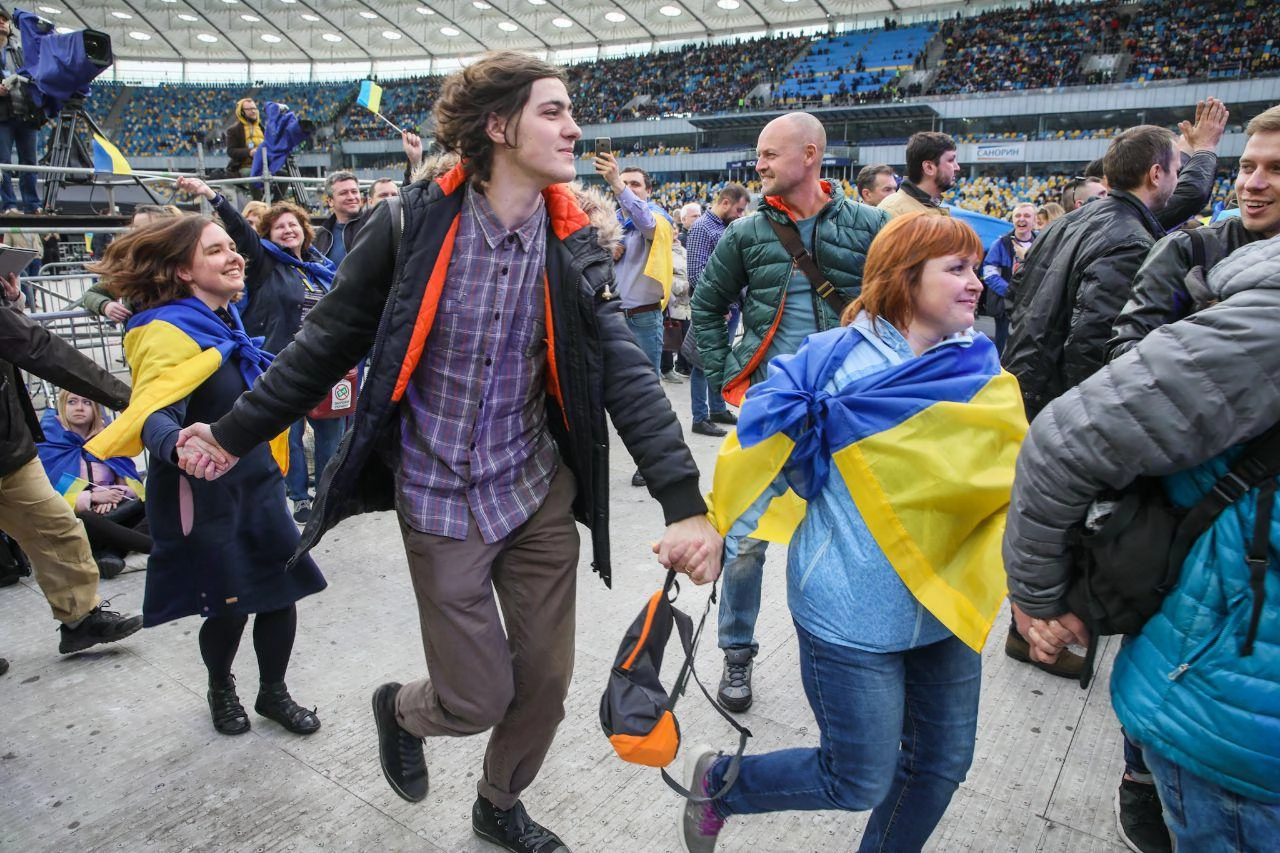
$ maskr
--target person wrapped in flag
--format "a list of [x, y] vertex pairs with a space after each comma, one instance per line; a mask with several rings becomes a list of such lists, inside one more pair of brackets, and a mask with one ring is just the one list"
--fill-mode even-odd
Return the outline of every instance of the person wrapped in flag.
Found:
[[[710, 853], [728, 816], [787, 810], [873, 810], [858, 850], [919, 850], [930, 836], [971, 764], [976, 732], [982, 647], [1006, 592], [1000, 549], [1016, 454], [1027, 427], [1015, 378], [1001, 371], [993, 343], [971, 327], [982, 284], [973, 269], [982, 261], [982, 244], [970, 226], [954, 219], [918, 213], [892, 219], [870, 245], [860, 297], [844, 312], [843, 327], [810, 335], [795, 355], [774, 358], [766, 380], [748, 390], [737, 427], [720, 452], [713, 480], [712, 512], [729, 556], [746, 535], [788, 543], [788, 602], [798, 638], [802, 682], [820, 730], [820, 745], [744, 757], [735, 784], [720, 801], [683, 804], [679, 836], [685, 850]], [[707, 747], [686, 755], [685, 784], [697, 794], [721, 789], [730, 763]]]
[[109, 579], [119, 575], [125, 567], [124, 558], [128, 552], [149, 553], [152, 547], [144, 507], [145, 491], [134, 461], [126, 456], [99, 458], [85, 450], [85, 444], [104, 429], [107, 422], [102, 406], [85, 396], [63, 389], [57, 394], [55, 407], [44, 412], [40, 422], [45, 439], [36, 445], [39, 458], [51, 484], [66, 498], [83, 524], [101, 577]]
[[245, 263], [227, 232], [210, 218], [185, 215], [127, 233], [109, 247], [102, 262], [92, 265], [114, 296], [127, 298], [137, 311], [127, 320], [124, 350], [134, 378], [130, 407], [86, 445], [87, 451], [102, 459], [150, 451], [147, 510], [153, 540], [144, 595], [144, 625], [149, 627], [190, 615], [205, 617], [199, 633], [200, 652], [209, 674], [208, 704], [215, 730], [228, 736], [248, 732], [251, 723], [236, 694], [232, 665], [249, 614], [256, 614], [253, 635], [261, 680], [255, 711], [297, 734], [311, 734], [321, 727], [317, 715], [293, 701], [284, 682], [296, 630], [296, 600], [324, 589], [327, 583], [310, 557], [285, 570], [300, 537], [285, 502], [283, 472], [288, 466], [287, 433], [251, 451], [234, 469], [215, 481], [191, 478], [179, 468], [179, 462], [198, 451], [176, 447], [179, 430], [188, 423], [222, 416], [269, 365], [273, 357], [246, 334], [234, 301], [244, 288]]

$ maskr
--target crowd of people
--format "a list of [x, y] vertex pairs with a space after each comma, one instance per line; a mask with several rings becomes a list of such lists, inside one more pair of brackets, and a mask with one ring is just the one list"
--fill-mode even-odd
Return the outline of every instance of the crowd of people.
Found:
[[[1128, 127], [1077, 177], [965, 180], [955, 138], [929, 130], [907, 140], [904, 174], [873, 164], [848, 182], [822, 178], [827, 132], [814, 114], [794, 110], [765, 124], [756, 142], [754, 183], [658, 185], [644, 169], [602, 148], [591, 159], [602, 186], [575, 182], [581, 116], [568, 108], [575, 74], [522, 53], [495, 51], [444, 80], [432, 106], [440, 155], [423, 162], [420, 138], [401, 137], [417, 181], [380, 181], [366, 194], [351, 172], [328, 173], [323, 224], [291, 201], [236, 203], [196, 177], [176, 182], [217, 217], [151, 209], [100, 255], [98, 312], [124, 324], [129, 387], [26, 317], [16, 275], [5, 279], [0, 321], [6, 442], [0, 447], [0, 527], [27, 550], [68, 655], [177, 619], [197, 615], [211, 726], [225, 736], [251, 730], [232, 669], [250, 615], [260, 676], [255, 713], [305, 737], [322, 725], [286, 688], [301, 599], [327, 586], [309, 552], [343, 517], [394, 509], [420, 618], [426, 676], [379, 686], [371, 699], [381, 771], [398, 797], [420, 803], [431, 791], [424, 739], [490, 733], [470, 818], [476, 836], [515, 853], [569, 853], [569, 843], [524, 808], [564, 714], [573, 669], [580, 526], [589, 532], [593, 571], [611, 581], [608, 450], [614, 430], [665, 520], [652, 549], [660, 565], [699, 584], [720, 582], [716, 632], [723, 663], [715, 698], [728, 713], [747, 712], [761, 687], [754, 673], [765, 551], [783, 548], [803, 689], [819, 729], [808, 746], [731, 756], [688, 743], [674, 821], [685, 853], [713, 853], [726, 822], [784, 810], [870, 811], [857, 850], [921, 850], [974, 763], [983, 649], [1009, 595], [1006, 654], [1057, 676], [1080, 678], [1099, 624], [1078, 598], [1078, 541], [1115, 511], [1117, 486], [1153, 477], [1166, 505], [1198, 507], [1206, 493], [1226, 494], [1156, 612], [1123, 643], [1111, 680], [1126, 766], [1117, 788], [1117, 831], [1138, 852], [1267, 850], [1280, 835], [1280, 515], [1273, 502], [1279, 463], [1247, 483], [1232, 466], [1280, 421], [1280, 348], [1274, 346], [1280, 251], [1280, 105], [1253, 118], [1233, 181], [1237, 214], [1194, 228], [1220, 183], [1217, 153], [1230, 113], [1209, 97], [1178, 128]], [[149, 555], [142, 616], [104, 610], [97, 587], [131, 551]], [[693, 435], [724, 439], [709, 498], [665, 386], [689, 386]], [[1086, 8], [1041, 4], [1027, 23], [1119, 29]], [[948, 200], [964, 199], [1010, 221], [987, 245]], [[56, 408], [38, 421], [18, 368], [62, 386]], [[705, 48], [699, 75], [725, 74], [735, 48]], [[253, 100], [237, 105], [245, 147], [256, 147]], [[980, 311], [997, 321], [992, 339], [974, 330]], [[1028, 58], [1027, 77], [1057, 72]], [[147, 451], [146, 486], [132, 460]], [[301, 441], [314, 433], [313, 468]]]

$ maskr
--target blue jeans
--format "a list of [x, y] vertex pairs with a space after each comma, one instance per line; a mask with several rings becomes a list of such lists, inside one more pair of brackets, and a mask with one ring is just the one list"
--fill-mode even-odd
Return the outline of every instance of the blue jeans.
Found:
[[[291, 425], [289, 433], [289, 445], [290, 465], [285, 479], [288, 495], [291, 500], [311, 499], [308, 489], [309, 480], [303, 441], [305, 421], [301, 420]], [[306, 418], [312, 427], [314, 436], [314, 447], [315, 483], [317, 487], [325, 467], [338, 448], [344, 430], [342, 418], [318, 420]]]
[[727, 335], [730, 346], [732, 346], [738, 330], [738, 326], [741, 318], [741, 306], [737, 303], [730, 304], [729, 315], [727, 321]]
[[[36, 140], [37, 132], [23, 121], [15, 119], [0, 120], [0, 164], [9, 165], [12, 161], [13, 149], [16, 143], [19, 165], [36, 165]], [[30, 214], [40, 208], [40, 199], [37, 192], [37, 181], [35, 172], [22, 172], [19, 178], [19, 186], [23, 199], [22, 210]], [[19, 207], [13, 188], [10, 173], [6, 169], [0, 178], [0, 202], [5, 210]]]
[[653, 310], [625, 318], [628, 326], [631, 330], [638, 344], [654, 366], [655, 374], [660, 375], [663, 338], [663, 319], [661, 311]]
[[1154, 776], [1166, 824], [1175, 837], [1177, 850], [1201, 853], [1245, 853], [1252, 851], [1273, 850], [1280, 836], [1280, 804], [1269, 804], [1250, 799], [1196, 776], [1148, 749], [1145, 753], [1146, 761]]
[[[802, 682], [820, 731], [818, 748], [795, 748], [744, 757], [736, 783], [714, 807], [721, 816], [793, 810], [873, 810], [858, 851], [919, 851], [936, 827], [971, 765], [976, 734], [981, 672], [981, 656], [954, 637], [927, 646], [894, 653], [874, 653], [824, 642], [797, 625]], [[730, 758], [720, 757], [712, 767], [708, 781], [713, 791], [721, 785]], [[848, 849], [849, 845], [835, 842], [834, 848]]]
[[692, 418], [695, 423], [707, 420], [711, 414], [725, 412], [727, 407], [722, 395], [709, 389], [705, 375], [700, 368], [694, 367], [690, 373], [690, 391], [692, 411]]
[[721, 649], [750, 647], [754, 652], [759, 647], [754, 638], [754, 630], [760, 607], [762, 578], [767, 544], [764, 540], [746, 538], [741, 540], [735, 557], [724, 565], [720, 581], [720, 592], [717, 617], [718, 645]]

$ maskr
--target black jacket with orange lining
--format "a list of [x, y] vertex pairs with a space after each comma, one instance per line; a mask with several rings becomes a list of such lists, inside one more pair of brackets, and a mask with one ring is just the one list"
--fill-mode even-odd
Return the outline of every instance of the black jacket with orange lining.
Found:
[[[354, 514], [395, 508], [394, 471], [400, 448], [398, 406], [424, 350], [445, 280], [468, 176], [456, 165], [431, 180], [417, 180], [396, 199], [374, 207], [340, 268], [332, 291], [311, 311], [293, 343], [283, 351], [252, 391], [242, 396], [231, 412], [212, 425], [215, 438], [236, 456], [279, 433], [317, 403], [354, 363], [368, 359], [352, 427], [324, 474], [298, 553], [306, 553], [335, 523]], [[548, 423], [564, 461], [576, 477], [575, 518], [593, 531], [593, 568], [610, 584], [607, 411], [669, 523], [706, 512], [698, 485], [699, 473], [653, 368], [627, 328], [614, 293], [612, 255], [601, 245], [595, 223], [608, 230], [614, 211], [564, 184], [543, 191], [549, 215], [546, 258]]]

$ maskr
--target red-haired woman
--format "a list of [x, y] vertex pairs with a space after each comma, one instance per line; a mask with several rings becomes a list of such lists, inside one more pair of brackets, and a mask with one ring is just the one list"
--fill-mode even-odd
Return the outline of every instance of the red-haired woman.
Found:
[[[682, 808], [680, 835], [685, 851], [710, 851], [727, 816], [786, 810], [872, 810], [859, 850], [919, 850], [933, 831], [971, 763], [976, 731], [982, 646], [1005, 592], [1000, 547], [1016, 452], [1026, 427], [1016, 382], [1001, 369], [992, 342], [972, 329], [982, 283], [975, 273], [983, 248], [971, 228], [956, 220], [919, 213], [895, 218], [876, 237], [867, 255], [861, 295], [844, 313], [844, 327], [809, 336], [796, 354], [772, 360], [769, 378], [747, 393], [736, 434], [717, 460], [713, 496], [761, 495], [745, 513], [716, 505], [728, 559], [743, 536], [788, 539], [788, 601], [799, 641], [802, 682], [820, 730], [820, 745], [744, 757], [739, 767], [709, 749], [691, 749], [685, 768], [687, 787], [704, 798], [730, 788], [713, 802], [690, 802]], [[788, 527], [767, 510], [804, 501]]]

